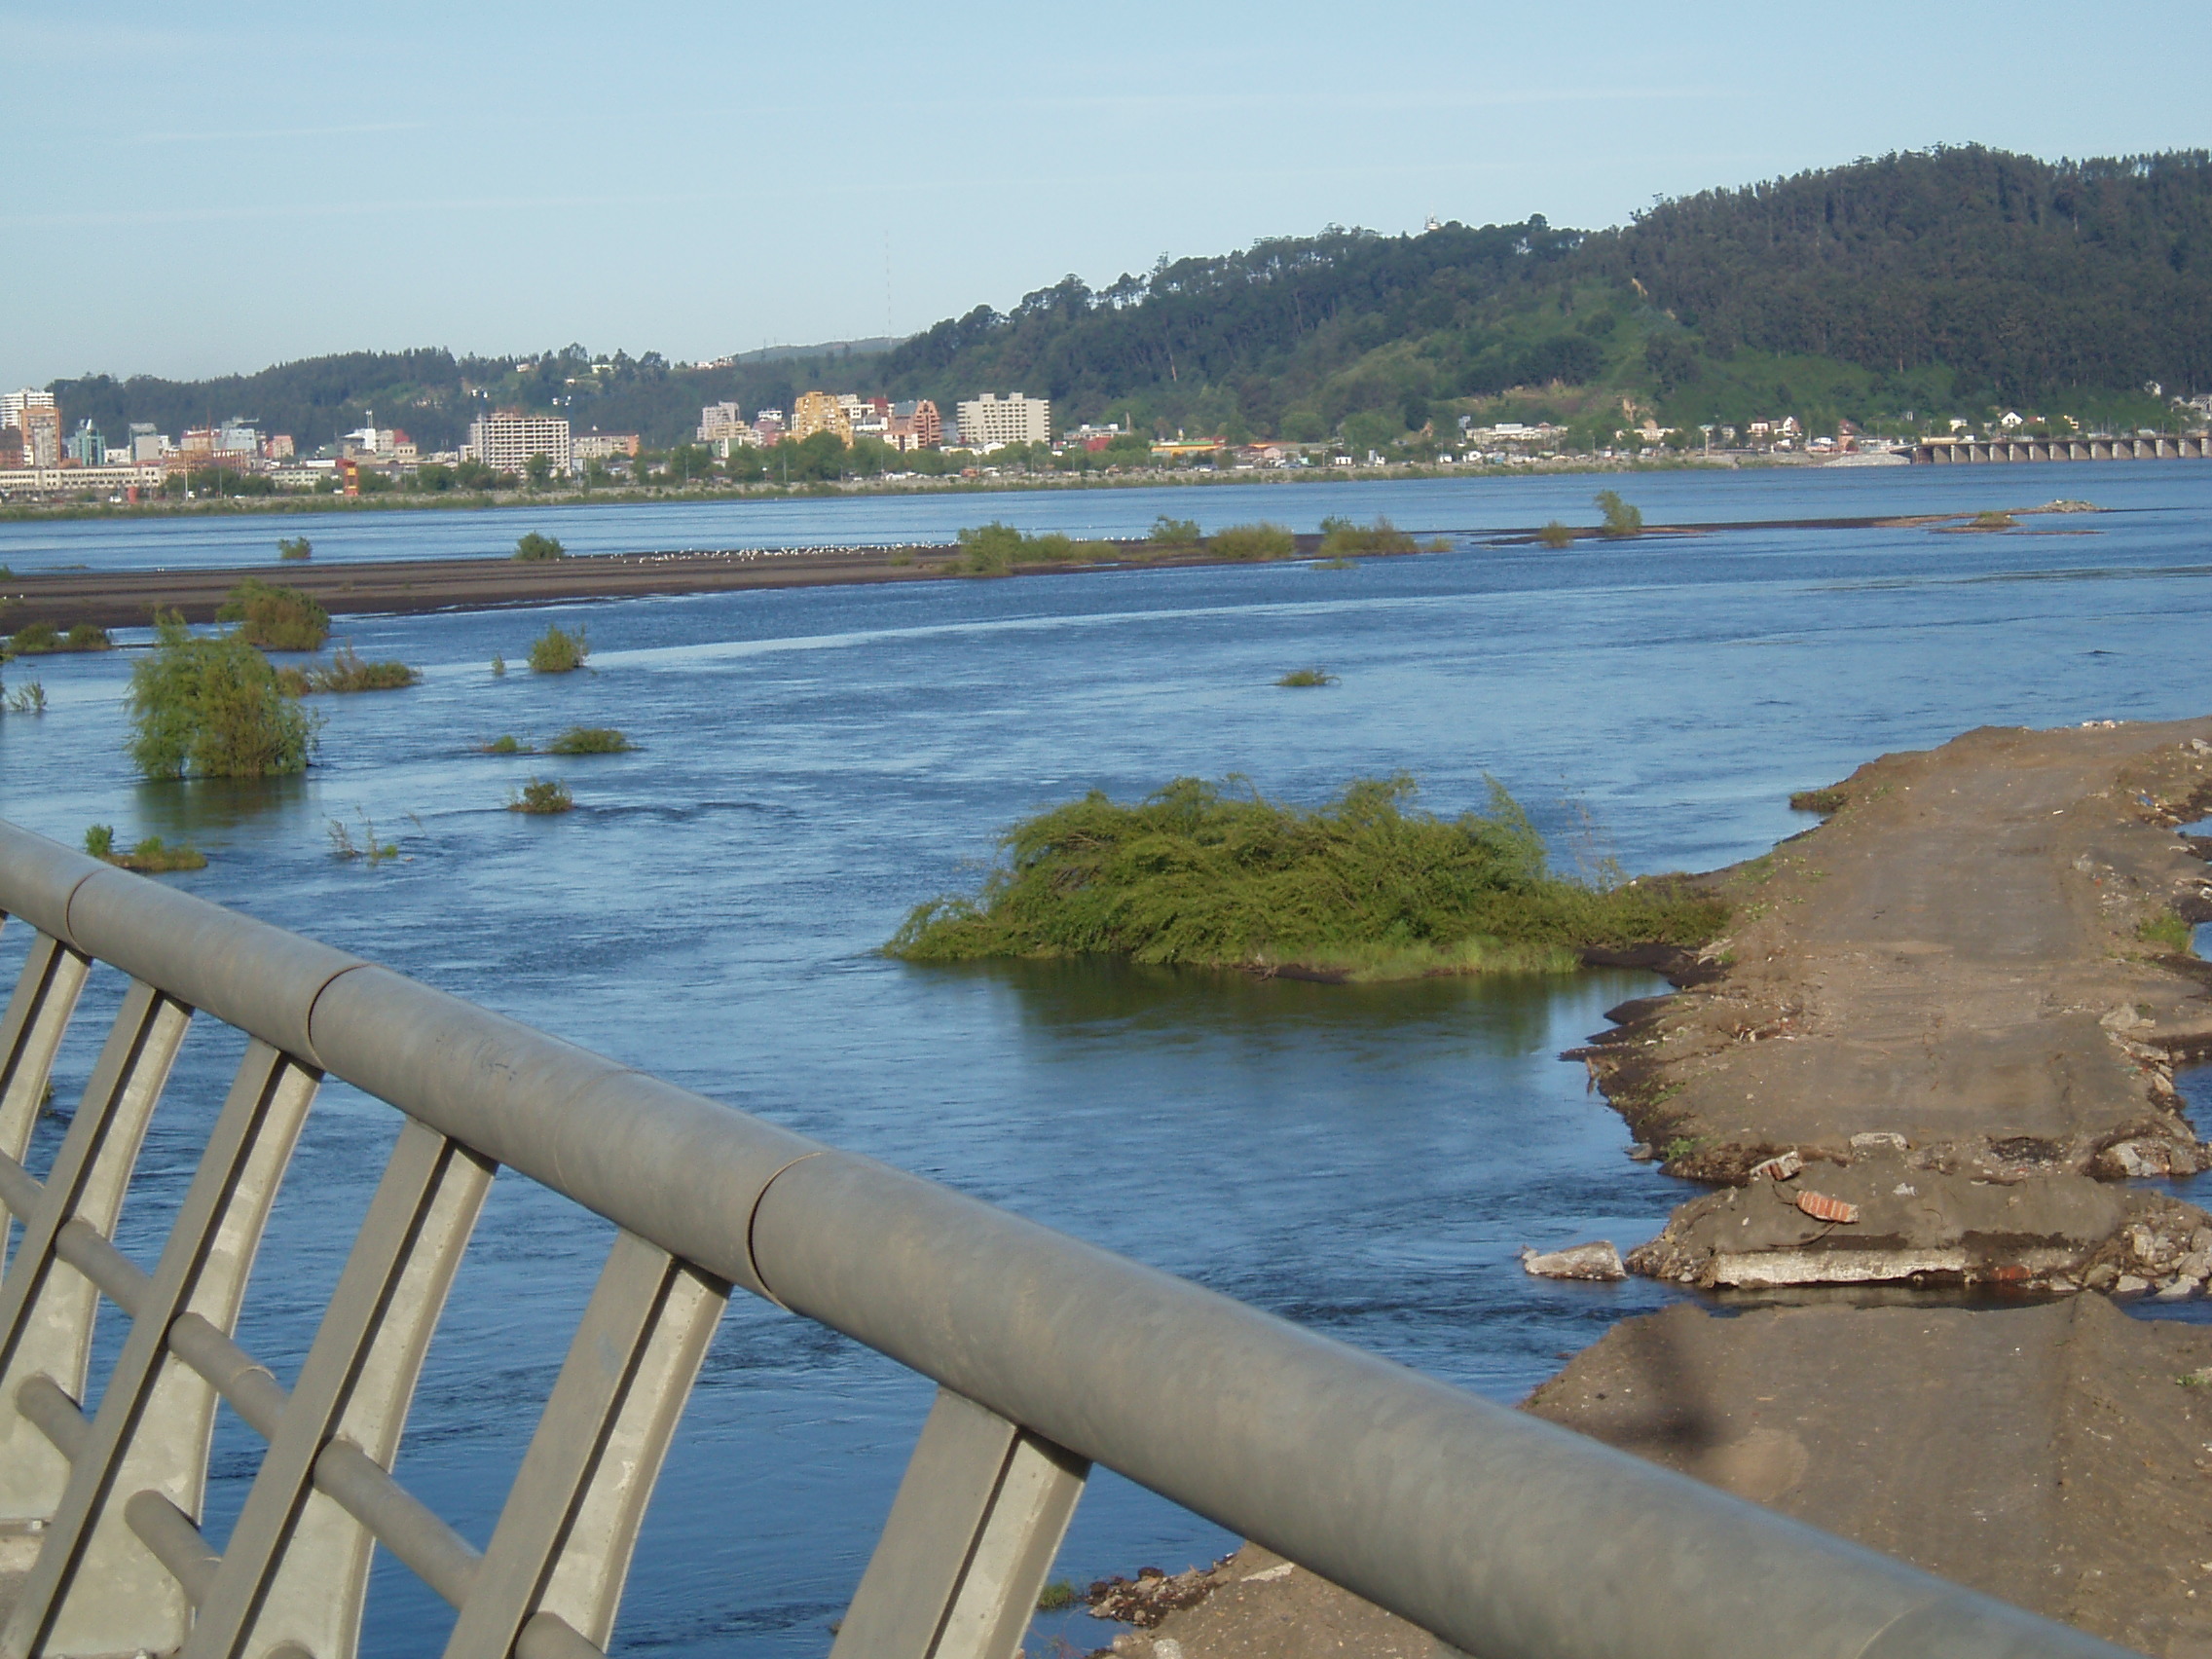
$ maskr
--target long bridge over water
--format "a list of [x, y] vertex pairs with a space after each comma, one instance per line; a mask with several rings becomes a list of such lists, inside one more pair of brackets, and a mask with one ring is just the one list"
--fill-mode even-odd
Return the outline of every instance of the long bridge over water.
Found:
[[1909, 447], [1909, 460], [1918, 464], [2009, 463], [2042, 461], [2205, 459], [2212, 456], [2212, 433], [2174, 435], [2012, 439], [1927, 438]]

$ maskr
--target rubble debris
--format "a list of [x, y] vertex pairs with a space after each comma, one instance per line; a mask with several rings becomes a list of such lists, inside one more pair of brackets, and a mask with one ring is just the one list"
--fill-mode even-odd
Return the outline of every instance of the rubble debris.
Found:
[[1798, 1209], [1817, 1220], [1838, 1224], [1851, 1224], [1859, 1221], [1860, 1211], [1859, 1205], [1817, 1192], [1805, 1190], [1795, 1194], [1794, 1201]]
[[1753, 1181], [1762, 1178], [1778, 1182], [1793, 1179], [1804, 1168], [1803, 1160], [1798, 1151], [1792, 1148], [1753, 1165], [1747, 1173]]
[[1119, 1576], [1091, 1583], [1085, 1596], [1090, 1617], [1118, 1620], [1147, 1631], [1158, 1626], [1169, 1613], [1198, 1605], [1227, 1580], [1224, 1573], [1234, 1557], [1225, 1557], [1207, 1567], [1195, 1567], [1172, 1576], [1156, 1567], [1140, 1567], [1134, 1579]]
[[1607, 1282], [1622, 1280], [1627, 1276], [1626, 1269], [1616, 1248], [1610, 1241], [1602, 1240], [1542, 1254], [1525, 1246], [1519, 1256], [1525, 1272], [1535, 1276]]

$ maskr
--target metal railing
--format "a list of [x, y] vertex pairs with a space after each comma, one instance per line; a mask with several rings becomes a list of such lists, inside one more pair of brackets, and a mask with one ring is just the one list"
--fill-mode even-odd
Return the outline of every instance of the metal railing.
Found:
[[[880, 1538], [835, 1640], [832, 1659], [1011, 1659], [1092, 1462], [1108, 1466], [1486, 1659], [2114, 1655], [2120, 1650], [870, 1160], [820, 1145], [333, 949], [113, 868], [0, 822], [0, 907], [37, 930], [0, 1032], [0, 1200], [21, 1232], [0, 1285], [0, 1542], [29, 1559], [0, 1656], [177, 1652], [191, 1659], [346, 1659], [355, 1650], [372, 1547], [379, 1542], [458, 1610], [448, 1659], [582, 1659], [606, 1647], [643, 1510], [728, 1292], [739, 1287], [877, 1348], [940, 1385]], [[616, 1223], [619, 1231], [491, 1537], [481, 1554], [388, 1474], [419, 1368], [495, 1169], [505, 1165]], [[404, 1114], [400, 1135], [290, 1390], [232, 1341], [261, 1230], [322, 1077], [345, 1079]], [[151, 1273], [110, 1242], [141, 1142], [190, 1020], [204, 1014], [247, 1033], [247, 1050]], [[128, 974], [130, 985], [43, 1184], [22, 1163], [51, 1066], [93, 960]], [[217, 1399], [268, 1442], [241, 1511], [219, 1553], [198, 1528]], [[84, 1415], [92, 1321], [102, 1296], [130, 1321], [92, 1416]]]

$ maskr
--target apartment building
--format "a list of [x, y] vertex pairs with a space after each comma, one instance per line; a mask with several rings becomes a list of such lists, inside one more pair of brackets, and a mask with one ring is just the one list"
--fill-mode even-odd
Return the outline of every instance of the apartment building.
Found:
[[852, 440], [852, 419], [847, 409], [848, 402], [857, 405], [860, 401], [849, 394], [837, 394], [820, 390], [811, 390], [800, 395], [793, 404], [789, 434], [793, 441], [802, 441], [818, 432], [830, 431], [849, 446]]
[[478, 461], [498, 471], [521, 474], [534, 455], [548, 457], [557, 474], [572, 470], [573, 450], [570, 422], [566, 419], [503, 411], [472, 422], [462, 457]]
[[934, 402], [927, 399], [891, 405], [886, 441], [902, 452], [940, 447], [943, 437], [941, 417]]
[[1050, 399], [1030, 398], [1020, 393], [1000, 394], [987, 392], [973, 400], [960, 400], [956, 409], [961, 443], [967, 448], [981, 452], [1015, 443], [1042, 443], [1050, 440]]
[[576, 435], [572, 438], [572, 459], [577, 461], [634, 459], [639, 456], [642, 446], [641, 434], [635, 433], [604, 433], [595, 429], [589, 433]]

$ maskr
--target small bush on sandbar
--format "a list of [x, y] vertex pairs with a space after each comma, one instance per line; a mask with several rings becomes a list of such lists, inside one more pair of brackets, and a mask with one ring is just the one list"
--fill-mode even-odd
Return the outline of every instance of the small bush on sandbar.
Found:
[[304, 536], [281, 538], [277, 541], [278, 556], [281, 561], [305, 561], [311, 559], [313, 550], [311, 540]]
[[1573, 967], [1580, 948], [1701, 943], [1716, 936], [1728, 913], [1724, 903], [1661, 880], [1605, 886], [1550, 875], [1543, 840], [1503, 788], [1493, 783], [1488, 810], [1447, 820], [1405, 810], [1416, 786], [1404, 776], [1355, 781], [1323, 807], [1306, 809], [1270, 801], [1254, 792], [1185, 777], [1136, 804], [1119, 804], [1098, 792], [1016, 825], [1001, 838], [1001, 859], [975, 897], [948, 897], [918, 906], [885, 947], [888, 954], [914, 961], [1115, 953], [1142, 962], [1235, 966], [1270, 973], [1291, 965], [1355, 978]]
[[1274, 560], [1290, 557], [1296, 550], [1296, 537], [1285, 526], [1265, 522], [1251, 525], [1229, 527], [1215, 534], [1206, 543], [1206, 550], [1215, 557], [1234, 560]]
[[579, 756], [623, 753], [635, 748], [623, 732], [614, 728], [593, 727], [571, 727], [547, 744], [546, 753], [556, 756]]
[[104, 629], [90, 623], [77, 623], [64, 632], [47, 620], [28, 623], [8, 640], [5, 652], [7, 656], [100, 651], [113, 648], [111, 640]]
[[360, 657], [350, 644], [333, 654], [332, 662], [308, 670], [303, 677], [304, 689], [314, 692], [347, 693], [404, 688], [419, 684], [423, 677], [418, 671], [397, 660], [371, 662]]
[[1303, 688], [1327, 686], [1337, 682], [1338, 677], [1323, 668], [1316, 666], [1294, 670], [1280, 677], [1274, 683], [1279, 687]]
[[560, 780], [541, 780], [534, 776], [518, 789], [510, 788], [507, 810], [531, 814], [548, 815], [568, 812], [573, 808], [574, 802], [570, 787]]
[[1362, 526], [1341, 516], [1321, 520], [1322, 537], [1318, 553], [1325, 558], [1340, 558], [1354, 554], [1395, 554], [1416, 552], [1418, 544], [1411, 535], [1397, 530], [1387, 517], [1378, 517], [1371, 526]]
[[175, 611], [158, 614], [154, 652], [134, 664], [126, 702], [133, 730], [128, 751], [142, 773], [153, 780], [187, 776], [248, 778], [303, 772], [317, 743], [317, 724], [279, 686], [276, 671], [262, 653], [237, 635], [195, 637]]
[[1641, 510], [1624, 501], [1615, 491], [1605, 490], [1598, 493], [1593, 499], [1604, 514], [1601, 534], [1609, 538], [1626, 538], [1640, 535], [1643, 529]]
[[548, 674], [571, 672], [583, 666], [590, 652], [586, 631], [582, 626], [571, 634], [553, 623], [544, 635], [532, 644], [529, 654], [529, 665], [535, 673]]
[[1165, 515], [1158, 516], [1147, 539], [1154, 545], [1174, 548], [1194, 548], [1201, 544], [1204, 538], [1198, 523], [1191, 519], [1178, 519]]
[[532, 562], [561, 559], [567, 557], [564, 545], [557, 539], [532, 531], [518, 538], [513, 556], [518, 561]]
[[1547, 548], [1561, 549], [1570, 546], [1576, 538], [1574, 530], [1560, 520], [1552, 520], [1536, 532], [1536, 540]]
[[319, 649], [329, 633], [330, 617], [322, 605], [299, 590], [269, 585], [250, 575], [233, 590], [217, 612], [217, 621], [240, 623], [240, 635], [246, 644], [266, 649], [308, 651]]

